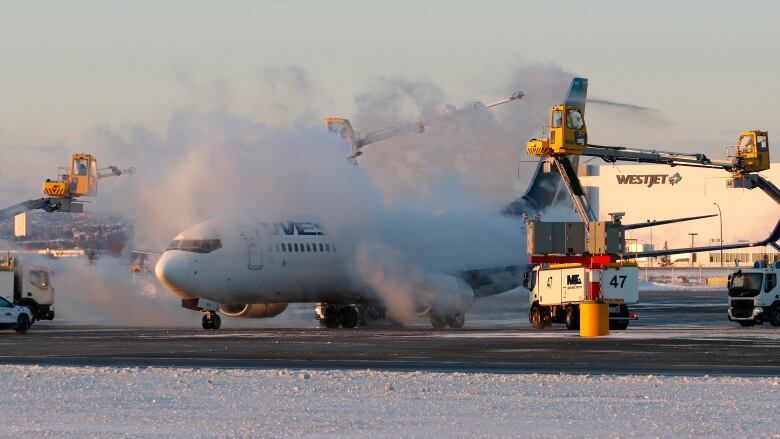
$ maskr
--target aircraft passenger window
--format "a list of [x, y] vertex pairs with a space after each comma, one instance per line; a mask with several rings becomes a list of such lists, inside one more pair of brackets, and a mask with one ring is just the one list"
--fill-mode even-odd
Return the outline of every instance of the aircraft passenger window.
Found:
[[330, 248], [329, 244], [325, 244], [325, 250], [326, 252], [330, 252]]
[[296, 243], [293, 244], [294, 248], [294, 251], [297, 252], [298, 252], [298, 244]]
[[307, 243], [306, 246], [306, 252], [310, 252], [311, 251], [310, 244]]
[[312, 245], [312, 250], [313, 252], [317, 252], [317, 244], [315, 243], [313, 244]]
[[551, 127], [554, 128], [560, 128], [562, 125], [562, 111], [560, 110], [554, 110], [552, 116]]
[[319, 251], [322, 252], [324, 251], [324, 247], [322, 243], [320, 243], [319, 246]]

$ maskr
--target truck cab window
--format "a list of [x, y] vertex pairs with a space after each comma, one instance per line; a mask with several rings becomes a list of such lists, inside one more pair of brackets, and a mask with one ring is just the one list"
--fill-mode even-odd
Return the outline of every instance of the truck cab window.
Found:
[[584, 120], [582, 115], [579, 110], [571, 109], [567, 111], [567, 128], [580, 129], [584, 128]]
[[771, 273], [766, 275], [765, 286], [765, 292], [768, 292], [775, 288], [776, 284], [776, 275], [775, 273]]
[[30, 283], [37, 288], [43, 290], [47, 289], [49, 285], [49, 277], [48, 272], [41, 270], [32, 270], [30, 273]]
[[553, 128], [560, 128], [562, 125], [562, 111], [560, 110], [555, 110], [552, 115], [551, 126]]

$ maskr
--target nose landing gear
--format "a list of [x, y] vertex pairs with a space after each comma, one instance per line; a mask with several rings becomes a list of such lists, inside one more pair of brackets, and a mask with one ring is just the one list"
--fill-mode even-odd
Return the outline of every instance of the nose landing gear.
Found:
[[215, 330], [221, 328], [221, 317], [216, 313], [212, 311], [207, 311], [202, 318], [202, 325], [203, 329], [210, 329]]

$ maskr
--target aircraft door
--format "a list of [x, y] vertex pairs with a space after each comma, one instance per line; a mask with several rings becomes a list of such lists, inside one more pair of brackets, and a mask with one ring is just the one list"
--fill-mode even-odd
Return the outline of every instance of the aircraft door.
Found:
[[240, 233], [242, 238], [246, 243], [248, 250], [248, 261], [247, 266], [249, 270], [259, 270], [263, 268], [263, 259], [261, 241], [259, 231], [254, 226], [239, 226]]

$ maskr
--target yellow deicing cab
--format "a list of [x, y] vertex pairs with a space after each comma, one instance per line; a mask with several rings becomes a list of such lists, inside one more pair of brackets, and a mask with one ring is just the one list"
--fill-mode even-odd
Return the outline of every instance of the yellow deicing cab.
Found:
[[65, 170], [61, 175], [61, 180], [47, 180], [43, 185], [43, 190], [44, 194], [54, 197], [68, 197], [95, 196], [97, 193], [97, 185], [98, 175], [96, 162], [96, 158], [89, 154], [73, 154], [70, 168]]
[[736, 149], [736, 157], [741, 164], [740, 168], [745, 173], [759, 172], [770, 168], [769, 154], [768, 135], [767, 131], [746, 131], [741, 133]]
[[550, 111], [550, 133], [549, 138], [535, 139], [530, 140], [527, 145], [527, 150], [530, 155], [539, 156], [577, 154], [583, 153], [587, 147], [587, 131], [582, 110], [574, 106], [564, 105], [554, 105]]

